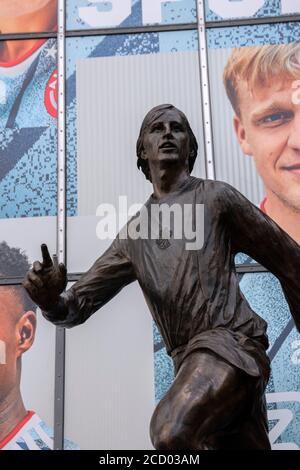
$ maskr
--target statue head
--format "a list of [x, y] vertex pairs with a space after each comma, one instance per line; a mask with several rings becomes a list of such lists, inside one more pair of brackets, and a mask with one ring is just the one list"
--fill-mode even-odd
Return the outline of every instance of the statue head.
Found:
[[[179, 125], [182, 126], [182, 131], [185, 133], [188, 140], [188, 148], [181, 150], [187, 153], [186, 157], [188, 161], [188, 170], [190, 174], [192, 170], [197, 156], [198, 146], [197, 141], [188, 121], [184, 113], [171, 104], [164, 104], [152, 108], [146, 115], [142, 123], [136, 147], [137, 155], [137, 167], [142, 170], [147, 179], [151, 181], [151, 176], [149, 164], [147, 156], [145, 155], [144, 140], [147, 135], [150, 131], [153, 125], [157, 122], [159, 123], [160, 119], [169, 121], [171, 113], [175, 118], [175, 122], [177, 119]], [[184, 139], [181, 139], [177, 145], [184, 145]], [[170, 151], [166, 150], [165, 153], [171, 153], [171, 148]], [[160, 132], [159, 127], [156, 132]], [[156, 129], [154, 129], [155, 133]]]

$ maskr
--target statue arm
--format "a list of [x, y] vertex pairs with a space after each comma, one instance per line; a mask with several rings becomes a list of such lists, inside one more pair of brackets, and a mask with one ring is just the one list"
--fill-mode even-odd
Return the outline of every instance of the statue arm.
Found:
[[236, 190], [227, 184], [223, 198], [225, 205], [225, 222], [229, 227], [231, 243], [234, 253], [243, 252], [250, 256], [266, 268], [278, 278], [281, 284], [286, 299], [298, 330], [300, 330], [300, 246], [268, 216], [255, 206]]
[[125, 256], [120, 248], [120, 240], [116, 239], [107, 251], [100, 257], [96, 261], [90, 269], [67, 291], [61, 294], [57, 303], [49, 309], [42, 309], [43, 316], [48, 320], [59, 326], [68, 327], [72, 327], [80, 324], [84, 322], [94, 313], [98, 310], [111, 299], [125, 286], [135, 280], [135, 276], [131, 261]]

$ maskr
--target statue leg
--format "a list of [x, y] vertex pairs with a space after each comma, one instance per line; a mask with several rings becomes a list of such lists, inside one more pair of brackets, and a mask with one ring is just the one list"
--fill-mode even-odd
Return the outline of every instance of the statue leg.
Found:
[[[247, 429], [246, 422], [252, 423], [251, 432], [262, 432], [261, 440], [256, 436], [258, 447], [253, 446], [250, 439], [248, 448], [269, 448], [269, 442], [265, 427], [253, 426], [252, 413], [254, 404], [257, 398], [257, 379], [253, 378], [226, 362], [209, 350], [197, 350], [189, 355], [183, 362], [173, 383], [169, 390], [157, 406], [151, 419], [150, 430], [151, 439], [156, 450], [193, 450], [231, 448], [235, 443], [235, 448], [247, 448]], [[239, 431], [242, 427], [244, 433], [240, 441]], [[259, 420], [264, 422], [265, 416], [260, 416]]]

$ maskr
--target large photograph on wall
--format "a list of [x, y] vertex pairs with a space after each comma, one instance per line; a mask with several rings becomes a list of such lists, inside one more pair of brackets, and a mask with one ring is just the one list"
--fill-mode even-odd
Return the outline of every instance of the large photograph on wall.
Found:
[[240, 0], [236, 1], [228, 0], [205, 0], [205, 5], [206, 21], [218, 21], [235, 19], [256, 18], [264, 18], [291, 15], [296, 15], [300, 13], [300, 4], [299, 0]]
[[[207, 34], [215, 168], [217, 180], [226, 181], [236, 188], [268, 215], [296, 241], [300, 244], [300, 131], [300, 46], [299, 41], [300, 31], [298, 23], [260, 25], [208, 29]], [[268, 354], [271, 361], [271, 375], [267, 389], [269, 436], [272, 449], [300, 449], [300, 420], [299, 337], [278, 280], [270, 273], [240, 273], [240, 288], [251, 306], [268, 324], [269, 349]], [[156, 400], [161, 400], [173, 381], [173, 367], [171, 359], [167, 356], [159, 331], [154, 327], [155, 380]], [[229, 16], [237, 16], [238, 4], [254, 9], [254, 2], [217, 2], [207, 1], [209, 5], [221, 14], [222, 5], [228, 4]], [[259, 2], [265, 6], [258, 13], [263, 16], [280, 14], [278, 2]], [[236, 258], [236, 264], [252, 264], [256, 261], [241, 253]], [[208, 11], [208, 20], [223, 19], [212, 16], [212, 11]], [[298, 2], [293, 2], [294, 9]], [[255, 226], [248, 229], [255, 230]]]
[[[1, 307], [0, 342], [1, 348], [0, 371], [1, 378], [0, 419], [0, 449], [41, 450], [53, 448], [54, 365], [55, 359], [55, 329], [44, 320], [21, 286], [22, 279], [34, 260], [40, 259], [40, 243], [46, 242], [52, 254], [56, 251], [56, 239], [57, 149], [57, 72], [56, 39], [34, 39], [2, 40], [0, 35], [0, 229], [0, 285]], [[57, 0], [7, 1], [3, 0], [0, 9], [0, 32], [4, 34], [54, 32], [57, 28]]]
[[[49, 243], [50, 249], [55, 250], [56, 232], [57, 160], [57, 48], [56, 39], [34, 39], [0, 40], [0, 191], [1, 195], [0, 210], [1, 239], [13, 246], [18, 246], [21, 250], [30, 245], [30, 261], [38, 258], [40, 254], [39, 246], [44, 241], [40, 238], [45, 237], [45, 243]], [[26, 2], [2, 2], [11, 4], [2, 10], [4, 20], [7, 11], [17, 26], [20, 21], [26, 31], [35, 32], [37, 24], [41, 24], [42, 31], [48, 31], [47, 24], [56, 26], [56, 0]], [[19, 245], [18, 234], [23, 231], [23, 240]], [[45, 16], [44, 7], [51, 5], [51, 9]], [[19, 277], [16, 271], [11, 276]], [[35, 245], [32, 240], [38, 240]], [[21, 32], [14, 29], [12, 32]]]
[[16, 40], [0, 41], [0, 189], [1, 193], [0, 218], [56, 216], [56, 186], [57, 182], [56, 173], [57, 135], [56, 131], [57, 123], [57, 54], [56, 39]]
[[[298, 152], [299, 148], [297, 125], [299, 117], [299, 43], [295, 42], [300, 33], [299, 24], [285, 24], [253, 26], [208, 31], [210, 81], [216, 174], [216, 178], [227, 182], [236, 187], [275, 221], [293, 238], [299, 242], [298, 226], [295, 222], [299, 208], [300, 193], [299, 184]], [[268, 40], [265, 34], [268, 27]], [[219, 115], [222, 108], [222, 119]]]
[[[256, 204], [295, 240], [300, 243], [299, 221], [300, 213], [300, 132], [300, 68], [299, 23], [260, 25], [210, 29], [207, 33], [209, 69], [216, 179], [228, 182]], [[249, 273], [240, 275], [240, 287], [251, 306], [268, 324], [269, 347], [268, 352], [272, 370], [267, 390], [269, 437], [273, 449], [299, 449], [300, 407], [299, 352], [300, 341], [278, 280], [270, 273]], [[167, 356], [159, 333], [155, 327], [154, 332], [155, 343], [156, 399], [160, 399], [166, 392], [173, 378], [172, 363]], [[243, 254], [239, 254], [236, 259], [237, 264], [248, 264], [256, 261]], [[217, 2], [208, 2], [212, 7]], [[256, 227], [249, 227], [250, 232]]]
[[[108, 241], [100, 241], [97, 237], [97, 209], [102, 202], [117, 206], [120, 194], [127, 196], [130, 204], [142, 203], [149, 187], [130, 166], [135, 157], [135, 142], [131, 136], [138, 132], [137, 122], [143, 117], [145, 108], [156, 104], [155, 99], [174, 100], [192, 119], [196, 108], [195, 130], [202, 149], [202, 136], [199, 130], [201, 103], [196, 86], [191, 81], [198, 64], [196, 32], [154, 33], [95, 37], [80, 39], [71, 38], [67, 40], [68, 170], [68, 199], [73, 201], [68, 207], [68, 269], [74, 272], [85, 270], [108, 245]], [[223, 77], [226, 64], [233, 50], [240, 47], [278, 45], [295, 42], [298, 32], [297, 24], [251, 27], [210, 30], [208, 34], [211, 94], [216, 174], [218, 179], [229, 182], [256, 204], [267, 210], [266, 191], [263, 181], [259, 177], [254, 158], [244, 155], [235, 130], [234, 111], [224, 86]], [[278, 281], [268, 273], [241, 275], [241, 287], [251, 305], [269, 324], [268, 332], [270, 343], [268, 353], [272, 363], [272, 372], [267, 391], [270, 442], [273, 449], [299, 449], [299, 388], [298, 369], [299, 341]], [[112, 424], [111, 434], [102, 435], [102, 428], [91, 432], [88, 440], [79, 426], [82, 416], [74, 412], [80, 391], [77, 398], [72, 393], [76, 372], [70, 360], [67, 369], [67, 387], [70, 406], [66, 415], [67, 430], [77, 429], [76, 439], [85, 449], [106, 442], [108, 446], [114, 446], [117, 439], [126, 449], [129, 444], [128, 436], [119, 430], [116, 438], [113, 411], [108, 407], [99, 410], [99, 417]], [[165, 394], [173, 378], [173, 371], [158, 330], [154, 327], [155, 373], [155, 393], [157, 401]], [[98, 341], [102, 325], [106, 332], [110, 321], [114, 323], [120, 305], [117, 299], [92, 318], [94, 336], [88, 352], [91, 358], [105, 341]], [[180, 75], [170, 71], [186, 70], [190, 85], [187, 98], [176, 91], [176, 85], [184, 90]], [[68, 334], [68, 358], [72, 357], [80, 340], [80, 334], [75, 330]], [[88, 383], [94, 384], [96, 374], [91, 374], [84, 368], [85, 358], [79, 356], [78, 361]], [[127, 312], [136, 310], [126, 293], [120, 295]], [[224, 61], [212, 56], [217, 49], [225, 50], [230, 48]], [[130, 323], [126, 325], [126, 334], [131, 342], [135, 330]], [[88, 401], [92, 406], [85, 411], [91, 416], [95, 414], [93, 393]], [[148, 445], [147, 434], [139, 434], [139, 445]], [[143, 333], [149, 342], [149, 324], [145, 320]], [[148, 396], [144, 409], [149, 413], [153, 405]], [[88, 248], [82, 249], [82, 231], [79, 227], [84, 227], [84, 235]], [[237, 262], [248, 263], [254, 262], [241, 254]], [[122, 403], [121, 396], [114, 390], [115, 404]], [[200, 166], [196, 175], [205, 177], [205, 169]], [[102, 382], [96, 373], [99, 384], [110, 381], [108, 373]], [[167, 76], [172, 87], [172, 94], [165, 84]], [[90, 330], [88, 324], [84, 326], [88, 340]], [[136, 92], [139, 97], [139, 104], [133, 99]], [[147, 353], [146, 341], [141, 356]], [[199, 82], [199, 71], [194, 82]], [[204, 161], [199, 154], [199, 164]], [[160, 69], [164, 75], [158, 78]], [[147, 380], [152, 380], [149, 372]]]
[[93, 0], [66, 0], [66, 14], [67, 12], [66, 25], [67, 29], [72, 30], [79, 30], [113, 28], [121, 27], [126, 28], [156, 24], [196, 23], [196, 0], [173, 0], [169, 1], [161, 0], [113, 0], [109, 1]]
[[[0, 222], [2, 238], [0, 242], [0, 299], [1, 303], [0, 318], [0, 450], [53, 450], [54, 442], [54, 420], [55, 359], [55, 342], [56, 328], [43, 318], [41, 311], [31, 300], [20, 283], [36, 259], [41, 259], [40, 240], [48, 240], [48, 246], [51, 254], [55, 254], [55, 241], [49, 237], [49, 233], [55, 233], [55, 218], [38, 218], [38, 226], [34, 224], [35, 218], [12, 219], [5, 223]], [[78, 443], [72, 439], [73, 434], [72, 429], [70, 434], [64, 438], [64, 450], [79, 449]]]
[[[46, 450], [53, 449], [53, 427], [54, 373], [55, 330], [42, 317], [36, 306], [28, 296], [26, 292], [20, 284], [12, 285], [8, 283], [0, 286], [1, 309], [0, 316], [0, 427], [0, 450]], [[0, 282], [17, 276], [22, 278], [29, 269], [31, 264], [29, 260], [30, 248], [25, 250], [24, 242], [19, 235], [19, 240], [15, 239], [10, 244], [5, 241], [0, 241]]]

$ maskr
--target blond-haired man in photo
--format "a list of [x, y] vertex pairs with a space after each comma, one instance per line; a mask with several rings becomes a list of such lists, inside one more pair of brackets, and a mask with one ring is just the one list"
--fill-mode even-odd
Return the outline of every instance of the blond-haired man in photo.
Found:
[[292, 43], [285, 45], [272, 45], [236, 48], [232, 53], [224, 70], [224, 82], [227, 93], [234, 110], [234, 127], [239, 143], [244, 154], [252, 156], [255, 162], [256, 168], [264, 184], [266, 196], [261, 205], [261, 209], [266, 213], [293, 238], [300, 244], [300, 65], [300, 44]]

